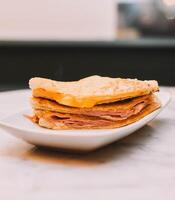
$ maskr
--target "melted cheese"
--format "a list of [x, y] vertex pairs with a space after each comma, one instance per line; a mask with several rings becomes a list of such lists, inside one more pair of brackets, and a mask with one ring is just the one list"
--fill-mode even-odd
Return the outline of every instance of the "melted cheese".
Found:
[[40, 97], [48, 99], [53, 100], [60, 104], [69, 106], [73, 107], [84, 108], [89, 108], [94, 106], [98, 104], [107, 103], [109, 103], [125, 99], [131, 97], [133, 97], [145, 95], [143, 92], [136, 91], [134, 94], [133, 91], [130, 95], [129, 93], [118, 96], [102, 96], [84, 97], [75, 97], [69, 94], [57, 93], [50, 91], [47, 90], [47, 91], [41, 88], [36, 88], [38, 89], [33, 89], [33, 96], [36, 97]]
[[34, 89], [33, 92], [33, 96], [36, 97], [41, 97], [53, 100], [61, 104], [74, 107], [92, 107], [96, 104], [96, 100], [94, 99], [85, 99], [75, 98], [74, 96], [66, 94], [57, 93], [49, 91], [43, 90], [45, 89], [37, 88], [39, 89]]

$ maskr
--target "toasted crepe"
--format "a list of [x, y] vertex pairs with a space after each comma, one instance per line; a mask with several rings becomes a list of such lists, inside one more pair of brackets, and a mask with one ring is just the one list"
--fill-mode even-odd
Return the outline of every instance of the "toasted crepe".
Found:
[[42, 98], [38, 98], [34, 97], [31, 99], [31, 103], [33, 108], [38, 110], [42, 110], [55, 112], [71, 114], [83, 115], [101, 117], [108, 116], [119, 117], [123, 118], [126, 117], [134, 112], [139, 109], [141, 109], [145, 106], [152, 100], [153, 96], [151, 95], [147, 95], [139, 97], [138, 97], [131, 99], [118, 102], [105, 104], [97, 105], [91, 108], [78, 108], [66, 106], [59, 104], [55, 101]]
[[33, 97], [39, 97], [48, 99], [53, 100], [60, 104], [65, 105], [72, 107], [83, 108], [91, 108], [95, 106], [95, 105], [114, 102], [120, 101], [122, 100], [150, 94], [159, 90], [157, 81], [142, 81], [135, 79], [128, 79], [114, 78], [95, 76], [91, 76], [77, 81], [67, 82], [55, 81], [47, 79], [41, 78], [34, 78], [30, 79], [29, 84], [32, 91]]
[[114, 128], [121, 127], [132, 123], [142, 118], [160, 107], [160, 103], [156, 96], [152, 94], [153, 95], [148, 95], [127, 100], [113, 103], [94, 106], [93, 108], [74, 108], [66, 106], [61, 105], [53, 101], [41, 98], [32, 98], [32, 104], [34, 111], [34, 115], [32, 118], [33, 121], [43, 127], [57, 130], [62, 129], [89, 129]]

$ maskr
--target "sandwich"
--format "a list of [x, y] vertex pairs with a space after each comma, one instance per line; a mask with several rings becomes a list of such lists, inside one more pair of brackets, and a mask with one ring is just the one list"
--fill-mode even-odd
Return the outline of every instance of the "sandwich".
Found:
[[42, 127], [56, 130], [69, 129], [105, 129], [122, 127], [135, 122], [161, 107], [160, 101], [154, 93], [159, 91], [159, 87], [157, 81], [153, 80], [147, 81], [143, 81], [135, 79], [130, 79], [114, 78], [97, 76], [95, 75], [75, 81], [68, 82], [56, 81], [48, 79], [35, 77], [29, 80], [29, 86], [32, 91], [31, 103], [33, 110], [33, 114], [30, 118], [32, 121]]

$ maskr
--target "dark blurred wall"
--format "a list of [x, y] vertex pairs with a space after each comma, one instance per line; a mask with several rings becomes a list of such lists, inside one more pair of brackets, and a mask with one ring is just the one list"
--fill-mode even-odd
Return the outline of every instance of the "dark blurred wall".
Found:
[[97, 74], [104, 76], [121, 77], [128, 77], [142, 79], [157, 79], [161, 85], [175, 85], [175, 47], [152, 47], [112, 45], [99, 45], [95, 44], [87, 45], [76, 44], [74, 45], [70, 44], [62, 45], [51, 44], [47, 45], [41, 44], [31, 44], [29, 45], [24, 43], [23, 45], [15, 44], [0, 44], [0, 84], [1, 90], [4, 85], [7, 85], [21, 87], [27, 87], [28, 79], [34, 76], [46, 77], [59, 80], [76, 80], [90, 75]]

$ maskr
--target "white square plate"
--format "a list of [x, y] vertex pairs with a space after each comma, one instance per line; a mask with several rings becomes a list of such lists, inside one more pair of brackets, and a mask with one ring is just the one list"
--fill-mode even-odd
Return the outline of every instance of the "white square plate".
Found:
[[[11, 114], [7, 116], [0, 120], [0, 127], [16, 137], [20, 138], [27, 142], [35, 145], [59, 148], [71, 150], [82, 151], [91, 151], [111, 143], [129, 135], [142, 127], [155, 118], [170, 101], [170, 94], [163, 92], [159, 92], [157, 95], [161, 101], [162, 107], [138, 121], [132, 124], [119, 128], [111, 129], [89, 130], [51, 130], [40, 127], [34, 124], [24, 117], [24, 114], [30, 114], [30, 111], [21, 111], [15, 114]], [[17, 103], [16, 107], [21, 107]]]

